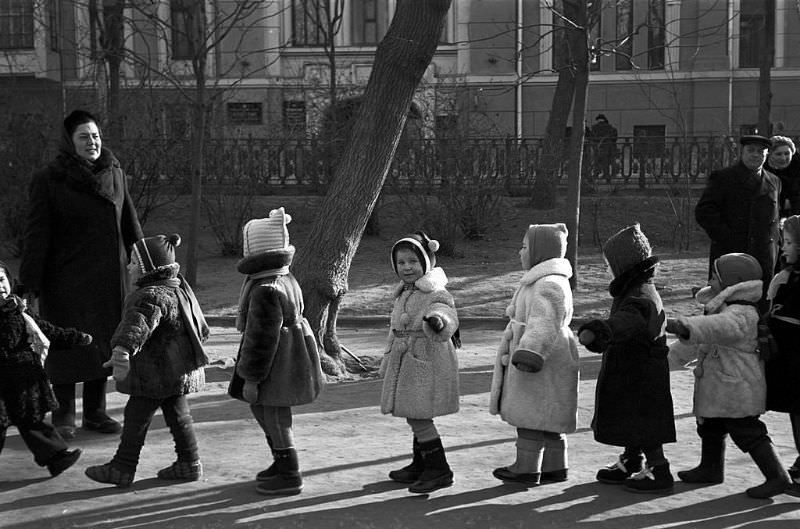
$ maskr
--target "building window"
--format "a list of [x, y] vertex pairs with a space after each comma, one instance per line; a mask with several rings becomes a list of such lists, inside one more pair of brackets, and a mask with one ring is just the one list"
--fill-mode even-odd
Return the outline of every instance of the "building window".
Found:
[[304, 101], [283, 101], [283, 121], [284, 131], [291, 134], [304, 134], [306, 129], [306, 106]]
[[[761, 0], [741, 0], [740, 21], [739, 66], [743, 68], [754, 68], [759, 66], [759, 55], [762, 49], [774, 50], [774, 24], [775, 20], [774, 3]], [[774, 57], [774, 52], [770, 58], [770, 66]]]
[[29, 0], [0, 0], [0, 49], [24, 49], [33, 48], [34, 44], [33, 33], [33, 3]]
[[204, 0], [170, 0], [170, 6], [172, 59], [177, 60], [190, 60], [194, 58], [195, 54], [195, 44], [194, 40], [202, 23], [199, 17], [205, 16], [205, 11]]
[[352, 0], [351, 4], [352, 36], [352, 43], [358, 45], [376, 45], [383, 37], [388, 27], [388, 0]]
[[616, 7], [616, 21], [617, 25], [616, 36], [616, 70], [628, 70], [632, 69], [633, 42], [633, 4], [632, 0], [618, 0]]
[[262, 124], [262, 103], [227, 103], [227, 116], [230, 124], [241, 125], [258, 125]]
[[325, 7], [321, 3], [328, 0], [292, 0], [291, 6], [292, 24], [292, 46], [322, 46], [325, 42], [324, 33], [324, 29], [323, 25], [326, 19]]
[[665, 39], [666, 35], [665, 20], [665, 0], [650, 0], [647, 18], [648, 38], [647, 65], [650, 70], [664, 69], [665, 63]]

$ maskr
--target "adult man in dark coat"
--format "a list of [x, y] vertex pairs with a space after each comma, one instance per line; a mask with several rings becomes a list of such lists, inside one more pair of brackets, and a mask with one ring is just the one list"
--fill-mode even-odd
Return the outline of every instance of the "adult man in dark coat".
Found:
[[698, 223], [706, 232], [711, 239], [709, 269], [709, 278], [714, 260], [724, 254], [735, 252], [748, 253], [757, 259], [763, 269], [764, 293], [774, 273], [779, 251], [779, 198], [781, 187], [780, 178], [762, 168], [771, 142], [768, 138], [757, 135], [745, 135], [740, 138], [741, 150], [739, 162], [732, 166], [711, 172], [706, 187], [695, 208], [695, 216]]

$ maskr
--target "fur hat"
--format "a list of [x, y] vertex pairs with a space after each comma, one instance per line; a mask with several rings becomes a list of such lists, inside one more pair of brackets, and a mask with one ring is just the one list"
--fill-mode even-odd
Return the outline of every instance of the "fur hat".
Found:
[[530, 267], [532, 267], [541, 262], [549, 259], [565, 257], [567, 247], [567, 228], [565, 224], [561, 223], [556, 223], [552, 224], [531, 224], [528, 228], [526, 235], [528, 246]]
[[243, 258], [237, 265], [237, 270], [242, 273], [248, 274], [285, 267], [291, 263], [295, 250], [294, 246], [290, 245], [287, 226], [293, 218], [281, 207], [270, 211], [268, 217], [264, 218], [252, 219], [243, 226]]
[[435, 253], [440, 247], [439, 242], [428, 237], [429, 236], [420, 230], [395, 242], [392, 248], [391, 253], [392, 268], [397, 274], [396, 261], [396, 254], [399, 249], [405, 248], [414, 251], [423, 267], [423, 274], [427, 274], [432, 268], [436, 266], [436, 258]]
[[639, 223], [636, 223], [621, 230], [609, 238], [603, 246], [602, 251], [608, 263], [615, 278], [651, 256], [651, 247], [647, 238], [641, 230]]
[[751, 255], [744, 253], [729, 253], [719, 257], [714, 261], [713, 270], [719, 280], [721, 288], [726, 288], [739, 283], [752, 280], [761, 280], [763, 275], [761, 266], [757, 260]]
[[181, 244], [181, 237], [177, 234], [173, 234], [169, 236], [159, 235], [141, 239], [134, 243], [132, 251], [136, 256], [140, 265], [141, 273], [146, 274], [176, 264], [175, 255], [175, 248]]
[[82, 124], [93, 122], [99, 126], [99, 121], [92, 114], [87, 111], [78, 109], [72, 112], [64, 119], [63, 124], [64, 128], [68, 135], [72, 135], [77, 127]]

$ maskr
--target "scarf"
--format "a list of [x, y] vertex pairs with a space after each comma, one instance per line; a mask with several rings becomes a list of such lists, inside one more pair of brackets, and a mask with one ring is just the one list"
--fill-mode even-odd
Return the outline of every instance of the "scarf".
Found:
[[268, 277], [285, 275], [289, 273], [289, 267], [287, 265], [280, 268], [261, 271], [257, 273], [247, 275], [244, 280], [240, 291], [236, 321], [236, 329], [242, 333], [246, 327], [249, 304], [250, 292], [257, 281]]
[[185, 327], [188, 331], [193, 355], [194, 365], [197, 369], [209, 363], [209, 359], [202, 345], [209, 335], [209, 328], [193, 291], [188, 283], [180, 273], [176, 278], [169, 278], [147, 283], [151, 285], [159, 285], [174, 288], [179, 302], [179, 311]]

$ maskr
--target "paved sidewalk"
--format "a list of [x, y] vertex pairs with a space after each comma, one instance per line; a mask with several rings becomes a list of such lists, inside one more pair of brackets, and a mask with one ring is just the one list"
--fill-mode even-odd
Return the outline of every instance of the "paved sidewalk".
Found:
[[[582, 373], [578, 432], [569, 436], [570, 481], [526, 490], [500, 483], [491, 476], [491, 469], [514, 461], [514, 429], [488, 413], [488, 394], [494, 350], [500, 331], [495, 324], [468, 326], [463, 330], [464, 349], [460, 352], [462, 405], [460, 413], [436, 419], [456, 478], [454, 486], [426, 496], [413, 495], [386, 477], [388, 470], [407, 464], [412, 437], [404, 420], [379, 414], [380, 379], [332, 384], [314, 404], [295, 408], [295, 433], [306, 486], [300, 496], [269, 498], [255, 494], [253, 476], [269, 463], [264, 437], [245, 404], [228, 398], [225, 392], [229, 371], [207, 368], [209, 382], [205, 391], [190, 398], [205, 471], [202, 481], [174, 485], [155, 479], [155, 473], [174, 459], [171, 437], [159, 414], [151, 427], [133, 488], [126, 490], [94, 483], [83, 475], [84, 467], [108, 461], [116, 448], [117, 437], [81, 431], [74, 443], [85, 451], [78, 465], [53, 480], [35, 464], [13, 427], [0, 460], [0, 527], [39, 528], [95, 527], [104, 528], [441, 528], [698, 528], [796, 528], [800, 517], [800, 498], [785, 494], [768, 501], [746, 498], [743, 490], [764, 480], [753, 462], [728, 442], [726, 483], [704, 488], [677, 483], [672, 495], [658, 496], [632, 494], [594, 480], [596, 469], [615, 459], [619, 449], [594, 443], [589, 426], [600, 357], [582, 350]], [[692, 375], [682, 370], [671, 373], [679, 442], [665, 447], [674, 471], [693, 467], [699, 459], [700, 448], [691, 413]], [[367, 328], [340, 327], [340, 340], [357, 355], [373, 355], [381, 350], [386, 334], [385, 327]], [[764, 416], [777, 446], [787, 464], [795, 457], [787, 416], [771, 413]], [[239, 337], [233, 329], [216, 328], [211, 347], [233, 356]], [[126, 398], [116, 392], [108, 394], [111, 413], [119, 418]]]

